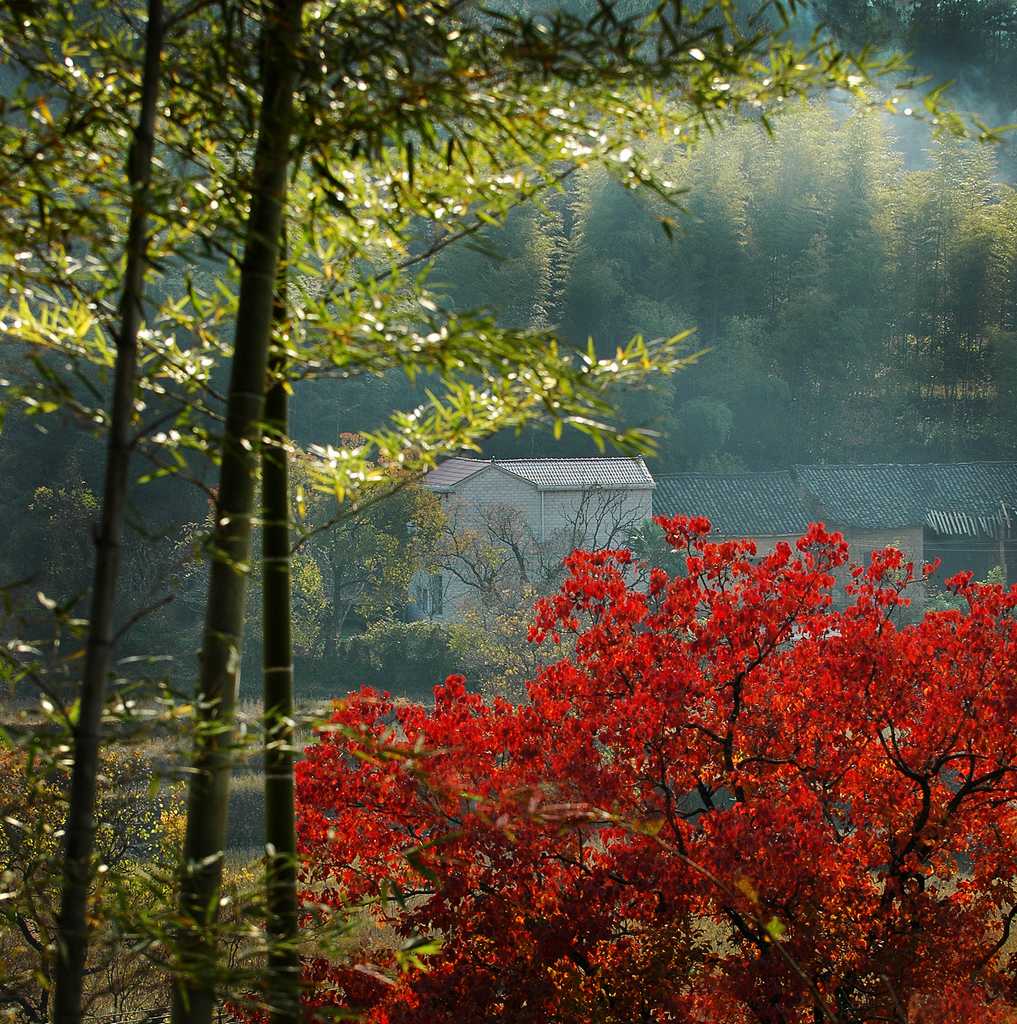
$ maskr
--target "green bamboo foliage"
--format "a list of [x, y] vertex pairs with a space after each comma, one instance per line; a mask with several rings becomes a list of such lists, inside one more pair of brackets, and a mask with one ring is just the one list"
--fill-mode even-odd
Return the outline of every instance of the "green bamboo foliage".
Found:
[[126, 269], [120, 304], [112, 401], [109, 426], [101, 524], [97, 538], [91, 609], [77, 717], [73, 732], [73, 762], [64, 853], [62, 899], [57, 928], [57, 961], [53, 1018], [56, 1024], [79, 1024], [82, 1011], [82, 986], [88, 947], [87, 903], [92, 879], [96, 828], [96, 797], [101, 721], [114, 643], [114, 612], [126, 512], [132, 423], [137, 385], [138, 343], [143, 316], [150, 193], [163, 44], [164, 20], [162, 0], [148, 0], [140, 110], [128, 158], [127, 174], [132, 198], [126, 246]]
[[262, 432], [268, 356], [272, 334], [274, 297], [291, 147], [294, 94], [297, 72], [303, 0], [277, 0], [262, 10], [262, 91], [250, 206], [241, 274], [234, 347], [222, 449], [211, 566], [196, 705], [196, 727], [188, 803], [179, 909], [195, 940], [179, 951], [183, 969], [173, 992], [173, 1024], [209, 1024], [217, 997], [214, 974], [217, 953], [208, 928], [218, 912], [228, 803], [234, 706], [237, 692], [247, 584], [251, 555], [251, 526], [255, 503], [259, 440]]

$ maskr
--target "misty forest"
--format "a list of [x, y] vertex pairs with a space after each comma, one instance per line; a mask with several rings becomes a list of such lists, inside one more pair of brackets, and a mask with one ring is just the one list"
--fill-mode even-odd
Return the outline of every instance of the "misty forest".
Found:
[[0, 0], [0, 958], [0, 1014], [12, 1024], [292, 1024], [330, 1020], [528, 1024], [1006, 1024], [1017, 1021], [1017, 148], [1017, 8], [1007, 0], [494, 0], [84, 0]]

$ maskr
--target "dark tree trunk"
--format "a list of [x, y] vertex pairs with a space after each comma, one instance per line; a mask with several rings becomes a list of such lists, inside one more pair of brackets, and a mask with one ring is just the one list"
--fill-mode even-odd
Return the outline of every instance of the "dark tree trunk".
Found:
[[[298, 917], [293, 758], [293, 660], [291, 628], [291, 552], [289, 522], [288, 437], [288, 397], [285, 385], [286, 357], [281, 346], [272, 356], [265, 410], [266, 436], [273, 443], [262, 443], [263, 569], [263, 686], [265, 725], [265, 810], [267, 925], [270, 942], [267, 993], [271, 1024], [297, 1024], [300, 1016], [300, 977], [297, 951]], [[279, 335], [285, 330], [286, 304], [284, 269], [277, 290], [275, 318]]]
[[180, 972], [173, 993], [173, 1024], [210, 1024], [216, 999], [215, 976], [219, 952], [206, 933], [217, 915], [225, 844], [233, 732], [233, 715], [238, 684], [256, 482], [279, 251], [289, 165], [302, 0], [277, 0], [262, 7], [262, 100], [254, 160], [253, 183], [241, 274], [234, 352], [228, 396], [197, 699], [193, 765], [190, 780], [180, 899], [181, 918], [192, 931], [187, 948], [180, 951]]
[[346, 617], [343, 610], [342, 594], [345, 573], [339, 562], [341, 556], [336, 542], [333, 538], [332, 547], [332, 605], [326, 651], [328, 657], [338, 657], [341, 645], [341, 631]]
[[164, 30], [162, 0], [148, 0], [142, 79], [141, 106], [129, 153], [127, 173], [131, 202], [127, 241], [125, 279], [121, 297], [101, 523], [98, 535], [89, 624], [77, 722], [73, 734], [73, 763], [65, 837], [61, 902], [57, 925], [57, 947], [53, 1017], [55, 1024], [79, 1024], [81, 1018], [82, 988], [88, 943], [87, 904], [91, 881], [96, 829], [95, 813], [101, 719], [114, 642], [113, 621], [122, 545], [137, 375], [138, 334], [143, 315], [148, 213]]
[[326, 633], [323, 653], [326, 658], [338, 658], [342, 649], [342, 630], [348, 614], [349, 603], [343, 601], [343, 593], [345, 588], [346, 566], [341, 548], [340, 535], [337, 528], [333, 527], [329, 539], [329, 550], [331, 574], [331, 602], [324, 619], [324, 628]]

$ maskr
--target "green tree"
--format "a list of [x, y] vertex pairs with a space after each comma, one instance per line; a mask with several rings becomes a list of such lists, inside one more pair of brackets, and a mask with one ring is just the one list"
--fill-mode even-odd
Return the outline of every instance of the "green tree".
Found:
[[[489, 434], [540, 418], [555, 432], [568, 424], [594, 442], [643, 443], [646, 434], [610, 423], [609, 386], [633, 389], [688, 364], [671, 339], [624, 342], [633, 321], [619, 316], [595, 347], [570, 352], [546, 330], [562, 298], [561, 274], [573, 261], [580, 190], [558, 206], [549, 198], [539, 217], [561, 222], [559, 238], [544, 262], [529, 331], [498, 324], [489, 316], [446, 308], [425, 277], [434, 259], [562, 184], [565, 174], [607, 168], [624, 186], [647, 186], [665, 201], [675, 190], [638, 143], [661, 133], [684, 142], [731, 113], [761, 111], [821, 84], [859, 91], [867, 69], [823, 42], [796, 48], [761, 29], [743, 30], [726, 3], [691, 14], [666, 4], [647, 13], [642, 5], [480, 14], [437, 5], [326, 5], [279, 0], [253, 5], [187, 6], [164, 47], [166, 109], [157, 143], [161, 172], [153, 197], [148, 260], [162, 272], [147, 310], [140, 380], [150, 407], [134, 407], [137, 442], [158, 472], [192, 476], [204, 457], [217, 463], [208, 578], [177, 940], [173, 950], [176, 1019], [208, 1020], [215, 997], [218, 910], [237, 678], [241, 656], [266, 387], [321, 375], [389, 383], [394, 373], [435, 384], [413, 407], [378, 422], [353, 449], [336, 446], [333, 427], [306, 451], [312, 483], [352, 511], [367, 494], [428, 469], [444, 453], [477, 447]], [[74, 49], [81, 11], [44, 5], [31, 27], [42, 49], [38, 66], [21, 64], [54, 85], [54, 101], [40, 103], [36, 83], [4, 110], [3, 227], [4, 321], [33, 356], [37, 378], [20, 378], [9, 394], [40, 415], [62, 408], [107, 430], [92, 390], [117, 364], [103, 329], [116, 320], [114, 294], [134, 192], [118, 181], [126, 153], [121, 112], [130, 109], [138, 84], [133, 27], [105, 8], [88, 24], [117, 73], [110, 81]], [[285, 330], [274, 335], [279, 361], [268, 376], [281, 224], [290, 223]], [[656, 319], [650, 337], [673, 334], [660, 278], [640, 299]], [[290, 508], [281, 471], [265, 501], [275, 529]], [[284, 545], [270, 549], [283, 579]], [[22, 25], [6, 21], [4, 47]], [[286, 694], [277, 692], [271, 706], [286, 707]], [[274, 443], [284, 417], [275, 409]]]
[[[263, 639], [264, 765], [266, 880], [266, 925], [270, 937], [268, 959], [271, 1019], [278, 1024], [300, 1020], [297, 877], [293, 759], [294, 755], [293, 634], [291, 599], [291, 571], [288, 392], [286, 377], [287, 269], [284, 263], [276, 270], [274, 315], [275, 343], [269, 362], [270, 379], [265, 398], [265, 435], [261, 448]], [[285, 259], [286, 231], [284, 222], [280, 231], [280, 243]]]
[[93, 550], [91, 532], [99, 506], [97, 497], [83, 480], [55, 487], [41, 486], [34, 491], [27, 511], [36, 519], [36, 528], [46, 538], [48, 553], [41, 566], [44, 575], [36, 581], [47, 594], [61, 602], [69, 604], [86, 592], [88, 587], [89, 567]]
[[82, 1014], [81, 997], [88, 942], [87, 905], [95, 837], [95, 809], [100, 743], [100, 726], [114, 642], [114, 617], [126, 512], [129, 461], [137, 379], [139, 334], [144, 312], [148, 225], [164, 28], [163, 0], [148, 0], [138, 119], [128, 157], [127, 174], [131, 203], [125, 246], [126, 262], [115, 341], [116, 353], [101, 520], [96, 543], [95, 566], [84, 667], [73, 732], [73, 763], [65, 838], [63, 882], [57, 941], [59, 969], [55, 978], [54, 1015], [55, 1024], [78, 1024]]
[[[335, 139], [353, 138], [383, 168], [388, 162], [390, 205], [380, 204], [383, 217], [405, 201], [416, 214], [439, 221], [451, 211], [469, 213], [465, 224], [438, 231], [420, 255], [411, 255], [403, 265], [439, 252], [463, 235], [504, 216], [515, 205], [477, 188], [473, 159], [486, 154], [488, 173], [501, 174], [514, 163], [534, 175], [538, 187], [554, 181], [554, 163], [577, 145], [574, 133], [577, 128], [592, 136], [591, 124], [612, 128], [617, 82], [656, 81], [671, 58], [687, 55], [675, 45], [677, 27], [691, 43], [719, 46], [727, 65], [744, 44], [729, 20], [734, 42], [726, 40], [722, 25], [697, 16], [686, 25], [672, 25], [662, 7], [654, 19], [620, 19], [604, 11], [587, 20], [557, 12], [547, 18], [527, 15], [495, 19], [500, 30], [492, 35], [483, 20], [448, 22], [442, 10], [418, 23], [414, 13], [399, 11], [395, 23], [382, 16], [376, 30], [400, 54], [406, 27], [414, 27], [413, 48], [430, 39], [439, 57], [414, 75], [413, 90], [427, 91], [427, 110], [377, 121], [379, 97], [373, 94], [368, 75], [357, 82], [363, 111], [355, 93], [338, 108], [320, 101], [331, 95], [328, 87], [310, 95], [316, 124], [331, 130]], [[419, 410], [395, 421], [395, 432], [366, 437], [366, 443], [353, 450], [325, 449], [331, 472], [324, 477], [340, 499], [386, 477], [366, 459], [376, 452], [375, 466], [397, 465], [406, 472], [407, 454], [416, 450], [409, 465], [432, 466], [437, 451], [469, 445], [501, 425], [522, 425], [540, 407], [559, 423], [571, 421], [599, 439], [610, 431], [590, 422], [581, 410], [603, 408], [591, 370], [610, 373], [618, 381], [645, 375], [636, 370], [634, 355], [645, 369], [673, 369], [664, 347], [648, 350], [640, 341], [615, 357], [599, 361], [592, 346], [581, 374], [554, 349], [535, 345], [536, 337], [506, 332], [463, 318], [430, 332], [425, 342], [437, 347], [433, 355], [425, 347], [395, 350], [400, 333], [374, 311], [385, 308], [381, 295], [372, 295], [372, 311], [361, 312], [359, 328], [374, 346], [358, 350], [314, 294], [321, 311], [307, 337], [328, 333], [327, 362], [359, 372], [397, 364], [410, 373], [440, 371], [449, 397], [431, 398], [425, 419]], [[606, 131], [584, 152], [626, 165], [624, 175], [632, 186], [652, 176], [626, 141], [647, 115], [659, 123], [662, 112], [653, 101], [632, 102], [619, 135]], [[348, 211], [358, 179], [342, 168], [345, 162], [333, 148], [320, 144], [311, 161], [316, 177], [308, 185], [339, 189], [328, 197]], [[739, 70], [750, 93], [740, 96], [742, 81], [715, 89], [716, 78], [701, 92], [695, 75], [688, 76], [700, 110], [713, 92], [717, 107], [758, 101], [760, 83], [748, 63]], [[391, 133], [405, 152], [406, 170], [393, 182], [391, 157], [378, 145], [382, 133]], [[343, 302], [349, 304], [353, 286], [330, 261], [325, 276], [338, 276]], [[478, 105], [477, 80], [483, 80], [498, 98], [498, 112], [492, 116], [489, 95]], [[459, 374], [482, 376], [486, 415], [472, 383], [457, 383]], [[466, 179], [452, 174], [457, 144], [471, 173]], [[526, 174], [509, 177], [517, 190], [531, 188]], [[694, 62], [707, 59], [699, 44], [686, 53]], [[510, 86], [502, 76], [506, 64], [518, 68]], [[473, 63], [468, 80], [460, 77], [465, 54]], [[288, 507], [282, 495], [271, 499], [275, 510]], [[339, 266], [352, 270], [350, 256], [340, 255]], [[365, 14], [359, 13], [356, 31], [363, 35]], [[431, 298], [421, 297], [420, 307], [435, 308]], [[398, 83], [399, 65], [385, 78]], [[797, 74], [808, 70], [807, 63], [792, 64]], [[363, 54], [363, 67], [370, 66], [374, 53]], [[389, 268], [374, 281], [395, 277]], [[538, 366], [539, 390], [530, 374]], [[747, 55], [762, 39], [758, 37], [745, 49]], [[692, 107], [690, 125], [701, 117]], [[435, 166], [434, 157], [444, 158], [444, 167]], [[327, 74], [327, 46], [321, 66]], [[561, 124], [546, 122], [546, 111]]]
[[[442, 517], [436, 496], [408, 480], [398, 480], [398, 470], [394, 468], [392, 484], [377, 488], [377, 493], [366, 492], [355, 502], [338, 502], [334, 494], [313, 490], [305, 476], [298, 499], [296, 556], [312, 560], [315, 578], [321, 582], [320, 601], [306, 612], [313, 618], [309, 646], [327, 658], [336, 658], [345, 635], [376, 618], [398, 617], [404, 609], [413, 573], [424, 566]], [[295, 477], [300, 482], [303, 468], [298, 459]], [[356, 438], [347, 438], [346, 444], [356, 445]]]
[[[0, 937], [4, 950], [0, 972], [0, 1007], [19, 1009], [22, 1019], [42, 1024], [53, 1019], [53, 992], [63, 969], [59, 955], [63, 841], [68, 802], [63, 783], [64, 769], [41, 747], [22, 749], [6, 740], [0, 744], [0, 764], [7, 784], [0, 806]], [[151, 997], [161, 981], [151, 963], [137, 950], [128, 951], [121, 944], [105, 913], [122, 887], [128, 887], [139, 862], [158, 863], [163, 834], [163, 817], [178, 809], [174, 793], [165, 790], [154, 796], [147, 791], [153, 767], [148, 756], [136, 749], [104, 749], [100, 757], [95, 806], [95, 851], [100, 870], [99, 886], [89, 886], [88, 913], [94, 923], [90, 931], [90, 955], [82, 989], [83, 1011], [97, 1014], [119, 1004], [125, 986], [135, 987], [138, 995]]]

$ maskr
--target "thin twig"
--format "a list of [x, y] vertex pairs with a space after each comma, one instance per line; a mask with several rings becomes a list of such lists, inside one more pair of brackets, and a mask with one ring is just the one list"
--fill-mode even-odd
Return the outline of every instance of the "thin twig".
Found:
[[114, 635], [114, 643], [118, 642], [125, 635], [140, 621], [156, 611], [172, 602], [176, 595], [171, 593], [164, 596], [155, 602], [133, 613], [117, 631]]

